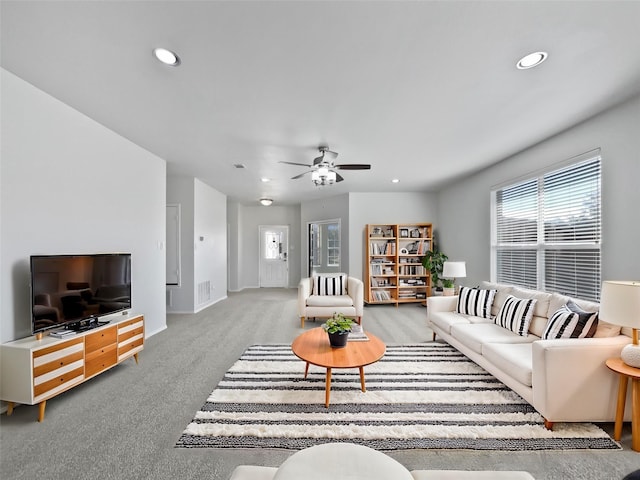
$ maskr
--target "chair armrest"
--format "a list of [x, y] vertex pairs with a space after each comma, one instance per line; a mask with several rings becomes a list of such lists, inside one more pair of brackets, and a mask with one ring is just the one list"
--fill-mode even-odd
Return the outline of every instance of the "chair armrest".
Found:
[[305, 311], [306, 307], [306, 303], [307, 297], [308, 299], [312, 291], [313, 279], [310, 277], [300, 279], [298, 287], [298, 316], [302, 317], [306, 315]]
[[353, 299], [354, 306], [356, 310], [356, 316], [361, 317], [363, 316], [364, 300], [364, 286], [363, 282], [359, 279], [354, 277], [348, 276], [347, 283], [347, 292], [349, 296]]

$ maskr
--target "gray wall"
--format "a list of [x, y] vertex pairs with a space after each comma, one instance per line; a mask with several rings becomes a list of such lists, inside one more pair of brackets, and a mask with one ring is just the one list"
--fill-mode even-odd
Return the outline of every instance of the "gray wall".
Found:
[[407, 192], [403, 193], [349, 193], [349, 218], [350, 258], [349, 273], [364, 278], [365, 230], [365, 225], [378, 223], [382, 224], [419, 223], [432, 223], [435, 230], [439, 230], [439, 225], [437, 203], [437, 195], [433, 193]]
[[227, 208], [227, 216], [229, 228], [229, 269], [236, 268], [237, 278], [229, 280], [229, 291], [235, 291], [247, 288], [257, 288], [259, 284], [259, 225], [289, 225], [289, 287], [296, 287], [299, 281], [300, 263], [300, 257], [298, 253], [300, 248], [300, 205], [280, 206], [274, 205], [266, 207], [260, 205], [252, 206], [241, 205], [233, 201], [228, 201]]
[[636, 252], [640, 238], [640, 189], [638, 185], [640, 178], [640, 96], [631, 101], [601, 114], [507, 159], [492, 167], [446, 187], [439, 194], [439, 225], [442, 247], [448, 255], [467, 262], [467, 277], [463, 284], [472, 285], [490, 277], [490, 192], [493, 186], [555, 164], [596, 148], [601, 147], [602, 163], [603, 268], [602, 279], [640, 280], [640, 261]]
[[0, 233], [0, 341], [4, 342], [29, 335], [31, 331], [29, 280], [29, 257], [33, 254], [54, 254], [128, 252], [132, 253], [132, 309], [145, 315], [147, 336], [166, 328], [165, 281], [166, 165], [164, 161], [6, 71], [1, 69], [1, 170], [0, 180], [2, 229]]

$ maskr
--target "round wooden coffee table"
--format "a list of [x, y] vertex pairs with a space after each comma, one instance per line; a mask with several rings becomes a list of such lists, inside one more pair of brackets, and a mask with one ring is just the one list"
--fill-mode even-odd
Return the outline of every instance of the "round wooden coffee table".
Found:
[[364, 372], [364, 366], [377, 362], [385, 354], [386, 346], [381, 340], [370, 333], [366, 332], [369, 341], [353, 341], [347, 342], [347, 346], [342, 348], [332, 348], [329, 343], [328, 334], [320, 327], [307, 331], [296, 338], [293, 342], [291, 347], [294, 354], [302, 360], [306, 362], [304, 378], [307, 378], [309, 363], [326, 369], [326, 384], [325, 405], [328, 409], [330, 400], [331, 374], [333, 368], [359, 368], [360, 375], [361, 391], [366, 392]]

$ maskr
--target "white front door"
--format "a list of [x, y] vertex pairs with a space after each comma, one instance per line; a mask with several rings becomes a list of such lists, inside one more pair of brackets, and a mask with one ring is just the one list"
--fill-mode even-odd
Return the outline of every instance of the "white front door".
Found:
[[288, 237], [289, 231], [288, 226], [277, 225], [259, 226], [260, 244], [259, 281], [259, 287], [288, 287]]

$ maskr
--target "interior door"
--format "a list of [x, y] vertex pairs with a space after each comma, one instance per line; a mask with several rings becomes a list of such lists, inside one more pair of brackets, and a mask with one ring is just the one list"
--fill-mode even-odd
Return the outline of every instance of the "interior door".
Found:
[[285, 225], [268, 225], [259, 227], [260, 243], [259, 282], [259, 287], [288, 287], [289, 282], [288, 273], [288, 242], [289, 228]]

